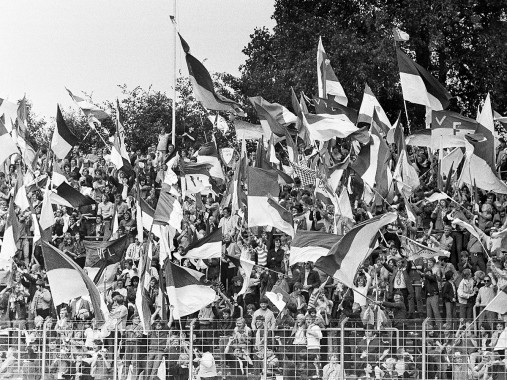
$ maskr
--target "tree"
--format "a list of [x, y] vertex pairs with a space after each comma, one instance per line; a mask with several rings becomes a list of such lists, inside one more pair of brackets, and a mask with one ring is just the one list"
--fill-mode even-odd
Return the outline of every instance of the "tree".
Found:
[[[438, 2], [427, 0], [323, 0], [316, 2], [301, 0], [276, 0], [273, 17], [277, 23], [272, 33], [264, 28], [255, 30], [249, 43], [243, 51], [247, 56], [245, 64], [241, 66], [242, 92], [248, 96], [261, 95], [271, 101], [276, 101], [290, 107], [290, 86], [309, 95], [317, 94], [316, 61], [316, 49], [319, 36], [321, 36], [332, 65], [349, 98], [350, 106], [359, 108], [365, 83], [369, 84], [392, 119], [403, 106], [392, 29], [395, 25], [410, 34], [410, 40], [401, 47], [420, 64], [430, 70], [457, 98], [456, 107], [466, 114], [475, 116], [478, 103], [483, 100], [487, 91], [491, 92], [496, 108], [501, 111], [507, 108], [506, 90], [507, 58], [507, 26], [506, 20], [507, 2], [499, 0], [445, 0]], [[410, 106], [409, 111], [417, 108]]]

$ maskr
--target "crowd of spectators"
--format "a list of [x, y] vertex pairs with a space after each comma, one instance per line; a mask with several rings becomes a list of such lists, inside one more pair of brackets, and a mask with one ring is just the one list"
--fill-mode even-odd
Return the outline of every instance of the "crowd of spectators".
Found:
[[[184, 214], [181, 233], [176, 236], [171, 261], [203, 272], [209, 285], [217, 291], [217, 301], [180, 321], [172, 321], [172, 308], [161, 301], [159, 240], [145, 230], [143, 242], [138, 239], [134, 190], [138, 182], [141, 197], [155, 210], [160, 191], [169, 170], [179, 173], [177, 165], [168, 169], [165, 158], [172, 155], [174, 148], [171, 144], [167, 152], [160, 152], [152, 145], [145, 154], [139, 150], [131, 155], [132, 171], [115, 170], [107, 150], [94, 147], [88, 154], [76, 146], [59, 165], [68, 183], [97, 202], [79, 209], [54, 205], [55, 220], [50, 241], [84, 268], [87, 256], [83, 240], [103, 241], [128, 235], [129, 245], [113, 283], [102, 294], [110, 312], [108, 321], [96, 321], [90, 299], [80, 298], [55, 306], [45, 271], [41, 245], [33, 240], [35, 229], [33, 216], [40, 216], [45, 186], [26, 186], [30, 207], [22, 211], [16, 208], [22, 229], [17, 255], [0, 294], [0, 325], [12, 339], [14, 330], [23, 331], [23, 351], [8, 338], [0, 363], [0, 373], [8, 377], [22, 355], [25, 378], [39, 379], [44, 368], [46, 378], [107, 379], [121, 366], [120, 376], [155, 378], [164, 359], [169, 379], [188, 379], [190, 355], [194, 360], [192, 371], [203, 379], [224, 376], [258, 376], [265, 371], [269, 377], [338, 379], [351, 378], [418, 378], [424, 369], [430, 379], [482, 379], [505, 378], [505, 351], [507, 344], [504, 316], [484, 309], [507, 284], [507, 245], [491, 249], [491, 235], [507, 229], [507, 196], [464, 187], [448, 186], [449, 198], [430, 203], [427, 198], [437, 191], [437, 159], [424, 148], [409, 147], [409, 156], [422, 181], [409, 202], [417, 220], [409, 220], [402, 197], [395, 195], [390, 204], [374, 195], [369, 203], [357, 189], [358, 177], [350, 173], [350, 198], [354, 219], [345, 218], [331, 205], [324, 204], [314, 196], [314, 186], [296, 177], [293, 184], [282, 185], [278, 202], [293, 214], [296, 229], [345, 234], [356, 224], [384, 212], [396, 210], [401, 217], [383, 230], [376, 247], [358, 271], [353, 290], [315, 268], [313, 261], [289, 265], [291, 238], [275, 228], [248, 228], [245, 209], [233, 214], [222, 193], [194, 194], [181, 199]], [[149, 331], [144, 331], [135, 302], [139, 283], [139, 260], [147, 254], [149, 244], [153, 244], [148, 296], [152, 316]], [[223, 229], [222, 258], [202, 260], [185, 259], [185, 247], [218, 229]], [[18, 178], [23, 172], [18, 158], [0, 178], [0, 229], [5, 230], [9, 207]], [[428, 258], [408, 259], [404, 236], [447, 254]], [[228, 255], [256, 262], [246, 293], [239, 295], [245, 275], [232, 264]], [[350, 153], [350, 144], [334, 145], [327, 157], [330, 164], [342, 162]], [[51, 175], [54, 170], [46, 155], [40, 154], [37, 175]], [[280, 311], [266, 296], [267, 291], [281, 294], [287, 306]], [[226, 178], [220, 189], [227, 189], [238, 163], [234, 160], [224, 168]], [[456, 217], [476, 227], [482, 239], [452, 223]], [[178, 151], [181, 161], [196, 161], [194, 146]], [[422, 369], [422, 322], [426, 317], [426, 368]], [[346, 334], [343, 353], [338, 340], [341, 323], [355, 330]], [[300, 147], [300, 162], [315, 161]], [[248, 153], [248, 166], [256, 161], [255, 153]], [[276, 156], [290, 167], [282, 151]], [[194, 336], [187, 335], [190, 324], [194, 324]], [[503, 141], [497, 154], [505, 156]], [[345, 355], [345, 368], [340, 365], [340, 355]], [[400, 331], [396, 343], [392, 329]], [[115, 215], [118, 219], [118, 229], [113, 228]], [[178, 182], [172, 186], [180, 192]], [[40, 360], [44, 350], [46, 362]]]

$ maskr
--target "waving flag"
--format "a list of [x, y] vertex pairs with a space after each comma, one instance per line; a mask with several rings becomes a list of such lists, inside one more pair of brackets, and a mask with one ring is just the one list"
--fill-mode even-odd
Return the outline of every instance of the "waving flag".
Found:
[[96, 321], [105, 321], [107, 309], [102, 301], [97, 287], [90, 278], [72, 259], [62, 252], [43, 240], [42, 247], [43, 257], [49, 283], [51, 290], [52, 299], [55, 306], [61, 305], [62, 303], [66, 303], [75, 298], [86, 296], [90, 297], [95, 315]]
[[57, 106], [56, 127], [53, 133], [51, 145], [51, 148], [55, 154], [59, 159], [64, 159], [71, 150], [73, 146], [78, 145], [79, 141], [77, 137], [73, 134], [66, 124], [62, 114], [59, 106]]
[[194, 242], [187, 247], [185, 255], [183, 255], [184, 258], [199, 259], [203, 259], [220, 258], [222, 253], [222, 229], [218, 227], [218, 229], [201, 239]]
[[317, 52], [317, 67], [318, 89], [319, 97], [327, 99], [330, 96], [334, 96], [334, 99], [339, 103], [347, 107], [348, 100], [343, 88], [335, 74], [323, 46], [321, 36], [319, 40]]
[[245, 140], [246, 139], [254, 139], [256, 140], [262, 138], [264, 133], [261, 125], [255, 124], [250, 123], [239, 119], [234, 119], [234, 126], [236, 131], [236, 135], [237, 139]]
[[396, 48], [398, 63], [400, 74], [402, 90], [404, 99], [412, 103], [423, 105], [433, 110], [442, 110], [447, 108], [450, 102], [451, 96], [444, 86], [425, 69], [416, 63], [400, 50]]
[[216, 296], [216, 292], [208, 286], [204, 285], [185, 269], [174, 264], [168, 260], [165, 265], [165, 273], [167, 292], [169, 298], [169, 302], [173, 307], [173, 317], [176, 320], [200, 310], [214, 301]]
[[192, 55], [190, 53], [190, 47], [183, 38], [179, 35], [181, 44], [185, 54], [188, 70], [194, 93], [196, 99], [201, 102], [206, 109], [220, 111], [225, 111], [235, 113], [243, 117], [244, 113], [239, 104], [216, 93], [212, 79], [208, 71], [202, 63]]
[[118, 99], [115, 106], [117, 106], [116, 113], [116, 131], [114, 136], [113, 145], [111, 149], [111, 160], [112, 162], [118, 170], [122, 170], [128, 174], [133, 173], [133, 170], [126, 147], [125, 140], [125, 134], [124, 121]]
[[151, 311], [149, 305], [149, 296], [148, 291], [151, 278], [150, 274], [152, 250], [152, 243], [150, 240], [148, 248], [148, 255], [143, 255], [140, 259], [139, 266], [140, 270], [139, 274], [139, 283], [136, 290], [136, 295], [135, 304], [140, 320], [140, 324], [142, 325], [144, 334], [148, 334], [151, 328]]
[[56, 187], [56, 191], [51, 191], [50, 195], [51, 203], [64, 206], [78, 209], [80, 207], [88, 205], [95, 205], [96, 201], [92, 198], [84, 195], [79, 191], [74, 188], [66, 182], [63, 182]]
[[330, 249], [339, 241], [341, 240], [342, 236], [337, 235], [324, 232], [298, 230], [291, 243], [289, 262], [290, 267], [291, 266], [297, 263], [316, 262], [319, 258], [328, 254]]
[[[260, 96], [256, 96], [254, 97], [249, 97], [249, 99], [256, 111], [264, 130], [269, 130], [274, 134], [278, 136], [285, 136], [286, 125], [296, 122], [296, 116], [283, 106], [277, 103], [271, 103], [267, 101]], [[269, 136], [265, 137], [269, 139]]]
[[197, 163], [206, 163], [211, 165], [209, 172], [212, 177], [223, 181], [225, 179], [216, 145], [215, 141], [210, 141], [210, 142], [203, 144], [197, 153]]
[[334, 138], [345, 138], [358, 131], [358, 129], [350, 119], [344, 114], [328, 115], [330, 114], [319, 114], [317, 115], [304, 112], [302, 116], [303, 122], [307, 129], [311, 140], [315, 141], [316, 140], [323, 142], [328, 141]]
[[279, 195], [278, 174], [273, 170], [268, 170], [259, 168], [249, 167], [248, 170], [248, 224], [249, 228], [256, 226], [274, 226], [274, 222], [271, 211], [272, 207], [268, 202], [268, 195], [277, 200]]
[[407, 237], [401, 236], [402, 247], [406, 254], [407, 260], [414, 261], [417, 259], [421, 258], [425, 259], [437, 257], [450, 257], [450, 252], [437, 249], [426, 246], [419, 243]]
[[493, 312], [498, 313], [501, 315], [507, 313], [507, 286], [504, 286], [504, 287], [498, 290], [496, 296], [486, 305], [484, 310], [492, 311]]
[[228, 255], [227, 257], [239, 270], [240, 275], [243, 277], [243, 282], [241, 290], [238, 292], [238, 296], [245, 294], [248, 289], [250, 284], [250, 280], [253, 268], [256, 264], [252, 261], [243, 259]]
[[271, 208], [269, 209], [273, 224], [273, 228], [274, 227], [292, 237], [294, 236], [294, 223], [293, 218], [291, 213], [279, 204], [273, 198], [268, 195], [268, 203]]
[[409, 34], [396, 27], [394, 27], [393, 30], [393, 37], [395, 41], [400, 42], [408, 41], [409, 39]]
[[357, 124], [362, 123], [371, 124], [374, 117], [375, 117], [375, 121], [384, 134], [387, 134], [390, 129], [392, 128], [391, 124], [384, 111], [368, 84], [366, 84], [364, 91], [363, 98], [359, 112], [359, 115], [357, 120]]
[[179, 201], [171, 192], [172, 187], [166, 184], [163, 184], [154, 214], [153, 219], [153, 224], [169, 225], [178, 231], [181, 231], [181, 223], [183, 219], [183, 211], [181, 205]]
[[452, 147], [465, 147], [465, 134], [475, 134], [476, 132], [478, 124], [475, 120], [465, 117], [460, 114], [455, 112], [442, 110], [442, 111], [432, 111], [431, 134], [431, 144], [434, 149], [438, 149]]
[[0, 165], [2, 165], [10, 156], [19, 152], [14, 141], [11, 136], [8, 132], [6, 128], [4, 123], [3, 118], [0, 117]]
[[2, 242], [0, 249], [0, 268], [6, 268], [12, 265], [11, 259], [16, 255], [18, 248], [22, 226], [16, 214], [14, 205], [14, 201], [11, 199], [9, 206], [8, 213], [5, 226], [5, 230]]
[[85, 100], [84, 98], [74, 94], [68, 89], [66, 88], [69, 95], [80, 109], [81, 109], [84, 115], [88, 118], [88, 122], [91, 128], [94, 129], [97, 127], [95, 125], [96, 123], [99, 127], [101, 123], [100, 121], [111, 116], [107, 112], [101, 109], [97, 106]]
[[359, 267], [370, 253], [376, 238], [380, 229], [388, 224], [393, 223], [397, 220], [398, 215], [395, 213], [387, 213], [371, 219], [353, 228], [338, 242], [332, 247], [327, 255], [320, 258], [315, 262], [315, 267], [321, 270], [325, 273], [337, 279], [348, 287], [354, 287], [353, 281]]
[[315, 114], [328, 114], [332, 115], [345, 114], [352, 123], [357, 124], [358, 116], [358, 110], [345, 106], [339, 103], [332, 99], [314, 98], [313, 102], [315, 109]]

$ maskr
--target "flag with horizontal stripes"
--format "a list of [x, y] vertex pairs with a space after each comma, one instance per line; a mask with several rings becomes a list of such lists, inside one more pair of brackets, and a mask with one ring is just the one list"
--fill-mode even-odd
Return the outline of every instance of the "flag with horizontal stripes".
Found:
[[268, 194], [268, 205], [272, 207], [268, 210], [270, 210], [273, 224], [273, 227], [283, 232], [292, 237], [294, 236], [294, 223], [292, 215], [288, 210], [283, 207]]
[[264, 134], [262, 126], [258, 124], [253, 124], [240, 119], [236, 119], [233, 121], [234, 125], [237, 139], [254, 139], [256, 140], [262, 138], [263, 134]]
[[464, 136], [467, 134], [475, 134], [479, 123], [473, 119], [465, 117], [458, 113], [450, 111], [443, 110], [441, 111], [432, 111], [431, 132], [431, 143], [433, 149], [439, 149], [453, 147], [465, 147], [465, 140]]
[[224, 175], [218, 152], [215, 141], [211, 141], [202, 145], [199, 149], [197, 153], [197, 163], [206, 163], [210, 165], [210, 169], [209, 172], [211, 176], [220, 180], [224, 180]]
[[60, 159], [64, 159], [74, 146], [79, 144], [79, 140], [69, 128], [66, 123], [64, 119], [59, 106], [57, 106], [56, 127], [53, 132], [51, 144], [51, 150], [55, 153], [56, 157]]
[[222, 251], [222, 242], [223, 238], [222, 233], [222, 228], [218, 228], [210, 234], [207, 235], [203, 238], [194, 242], [187, 247], [183, 256], [184, 258], [195, 259], [203, 259], [220, 258]]
[[384, 134], [388, 134], [387, 133], [391, 127], [391, 124], [384, 111], [382, 107], [378, 101], [370, 87], [366, 83], [365, 87], [362, 101], [357, 121], [357, 124], [362, 123], [371, 124], [375, 117], [375, 121]]
[[238, 268], [239, 272], [243, 279], [242, 289], [238, 292], [238, 296], [245, 294], [248, 289], [250, 284], [250, 280], [253, 269], [256, 264], [252, 261], [228, 255], [227, 258]]
[[245, 115], [239, 104], [232, 100], [226, 98], [216, 92], [214, 86], [211, 76], [208, 71], [202, 63], [190, 53], [190, 47], [180, 34], [179, 36], [181, 44], [184, 51], [190, 78], [194, 93], [195, 98], [207, 109], [211, 110], [231, 112], [238, 115], [243, 116]]
[[433, 110], [442, 110], [448, 108], [452, 97], [443, 85], [425, 69], [414, 61], [398, 48], [396, 50], [398, 63], [400, 74], [402, 90], [404, 99], [412, 103], [423, 105]]
[[78, 297], [89, 297], [91, 301], [97, 321], [105, 321], [107, 316], [107, 308], [104, 309], [105, 305], [101, 300], [101, 296], [97, 287], [89, 276], [69, 257], [61, 251], [43, 240], [42, 245], [42, 251], [44, 259], [44, 263], [51, 291], [52, 299], [55, 306], [61, 305], [63, 303], [67, 303], [71, 300]]
[[315, 109], [315, 114], [328, 114], [332, 115], [345, 114], [349, 118], [352, 123], [357, 124], [358, 114], [358, 110], [345, 106], [339, 103], [332, 99], [326, 99], [313, 97], [313, 102]]
[[8, 132], [5, 126], [4, 119], [3, 117], [0, 117], [0, 164], [4, 165], [3, 164], [11, 155], [19, 153], [15, 143], [11, 136]]
[[125, 142], [125, 137], [126, 137], [124, 125], [124, 121], [121, 109], [119, 103], [118, 98], [116, 104], [116, 129], [111, 150], [111, 161], [118, 170], [122, 170], [129, 175], [134, 173], [127, 150]]
[[330, 62], [324, 49], [321, 36], [319, 38], [317, 53], [317, 67], [318, 89], [318, 93], [320, 98], [334, 97], [335, 101], [346, 106], [348, 102], [348, 100], [342, 86], [332, 68]]
[[102, 120], [111, 116], [107, 112], [101, 109], [97, 106], [87, 101], [82, 97], [76, 95], [67, 88], [66, 89], [69, 95], [82, 111], [89, 119], [92, 118], [98, 121]]
[[166, 184], [162, 184], [162, 188], [160, 194], [154, 214], [153, 219], [153, 224], [169, 225], [178, 231], [181, 231], [181, 223], [183, 219], [183, 210], [181, 205], [179, 201], [171, 192], [172, 186]]
[[315, 263], [319, 258], [328, 254], [330, 250], [343, 236], [317, 231], [310, 231], [298, 230], [295, 235], [291, 243], [289, 261], [289, 265], [291, 266], [297, 263], [311, 262]]
[[303, 113], [302, 116], [303, 121], [308, 131], [311, 140], [315, 141], [316, 140], [323, 142], [328, 141], [334, 138], [346, 138], [358, 130], [354, 123], [344, 114], [337, 114], [333, 115], [327, 114], [318, 114], [318, 115], [307, 113]]
[[167, 293], [169, 299], [169, 303], [173, 308], [173, 319], [178, 320], [185, 316], [196, 312], [215, 301], [216, 293], [213, 289], [208, 286], [204, 285], [190, 273], [181, 267], [174, 264], [169, 260], [167, 260], [164, 267]]
[[143, 332], [146, 336], [151, 329], [151, 311], [149, 305], [150, 298], [148, 292], [151, 277], [149, 271], [151, 267], [152, 249], [153, 242], [150, 240], [148, 248], [148, 255], [143, 255], [140, 259], [139, 266], [140, 270], [139, 275], [139, 282], [136, 291], [135, 305], [140, 319], [140, 323], [143, 328]]
[[[274, 134], [278, 136], [285, 136], [286, 125], [296, 122], [296, 116], [285, 107], [277, 103], [271, 103], [267, 101], [260, 96], [256, 96], [254, 97], [249, 97], [249, 99], [256, 111], [261, 124], [262, 125]], [[269, 139], [269, 136], [265, 137]]]
[[271, 226], [275, 227], [271, 212], [272, 208], [268, 202], [268, 195], [269, 195], [278, 201], [279, 192], [278, 177], [276, 171], [263, 169], [262, 168], [248, 167], [248, 193], [247, 197], [248, 211], [248, 224], [249, 228], [256, 226]]
[[50, 196], [52, 203], [64, 206], [78, 209], [80, 207], [88, 205], [95, 205], [96, 201], [92, 198], [83, 194], [79, 191], [66, 182], [61, 182], [56, 189], [56, 193], [53, 189]]
[[354, 227], [339, 241], [332, 247], [327, 255], [320, 258], [315, 262], [315, 267], [332, 277], [337, 279], [348, 287], [355, 286], [353, 282], [358, 268], [369, 255], [381, 228], [396, 221], [398, 217], [397, 213], [390, 212], [374, 218], [370, 219], [363, 223]]

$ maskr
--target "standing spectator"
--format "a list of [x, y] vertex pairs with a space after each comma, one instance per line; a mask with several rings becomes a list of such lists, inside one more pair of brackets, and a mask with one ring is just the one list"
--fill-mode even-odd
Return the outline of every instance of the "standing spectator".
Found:
[[425, 272], [426, 273], [420, 272], [421, 275], [424, 279], [423, 288], [425, 292], [426, 300], [427, 318], [433, 318], [438, 324], [441, 320], [439, 308], [439, 284], [436, 275], [432, 272], [431, 268], [427, 268]]
[[104, 227], [104, 232], [103, 234], [104, 240], [109, 240], [111, 233], [111, 222], [114, 215], [115, 205], [109, 201], [108, 195], [104, 194], [102, 196], [102, 202], [98, 204], [97, 211], [97, 216], [102, 216]]
[[255, 330], [256, 328], [255, 320], [260, 316], [263, 316], [266, 324], [268, 328], [268, 330], [274, 330], [275, 326], [275, 318], [273, 312], [269, 309], [268, 308], [268, 302], [269, 302], [267, 298], [261, 298], [260, 301], [260, 308], [254, 312], [252, 319], [252, 323], [251, 325], [253, 330]]
[[442, 287], [442, 300], [444, 305], [446, 322], [449, 326], [452, 326], [454, 317], [456, 319], [456, 311], [457, 291], [456, 286], [453, 279], [454, 276], [452, 271], [447, 271], [445, 274], [445, 281]]
[[495, 298], [496, 294], [496, 286], [493, 282], [492, 276], [487, 274], [484, 278], [484, 286], [480, 287], [478, 291], [475, 303], [477, 315], [479, 315], [479, 324], [482, 324], [482, 322], [485, 322], [491, 326], [497, 313], [488, 310], [484, 310], [487, 305]]
[[459, 284], [457, 293], [458, 295], [459, 308], [460, 314], [460, 318], [464, 318], [470, 320], [472, 319], [474, 302], [473, 303], [473, 298], [477, 292], [477, 288], [475, 288], [471, 270], [467, 268], [463, 270], [463, 278]]
[[51, 310], [50, 311], [51, 303], [51, 294], [49, 290], [44, 287], [45, 283], [43, 280], [37, 280], [36, 285], [36, 291], [33, 297], [32, 306], [31, 304], [32, 312], [37, 316], [41, 316], [42, 318], [46, 318], [50, 316]]

